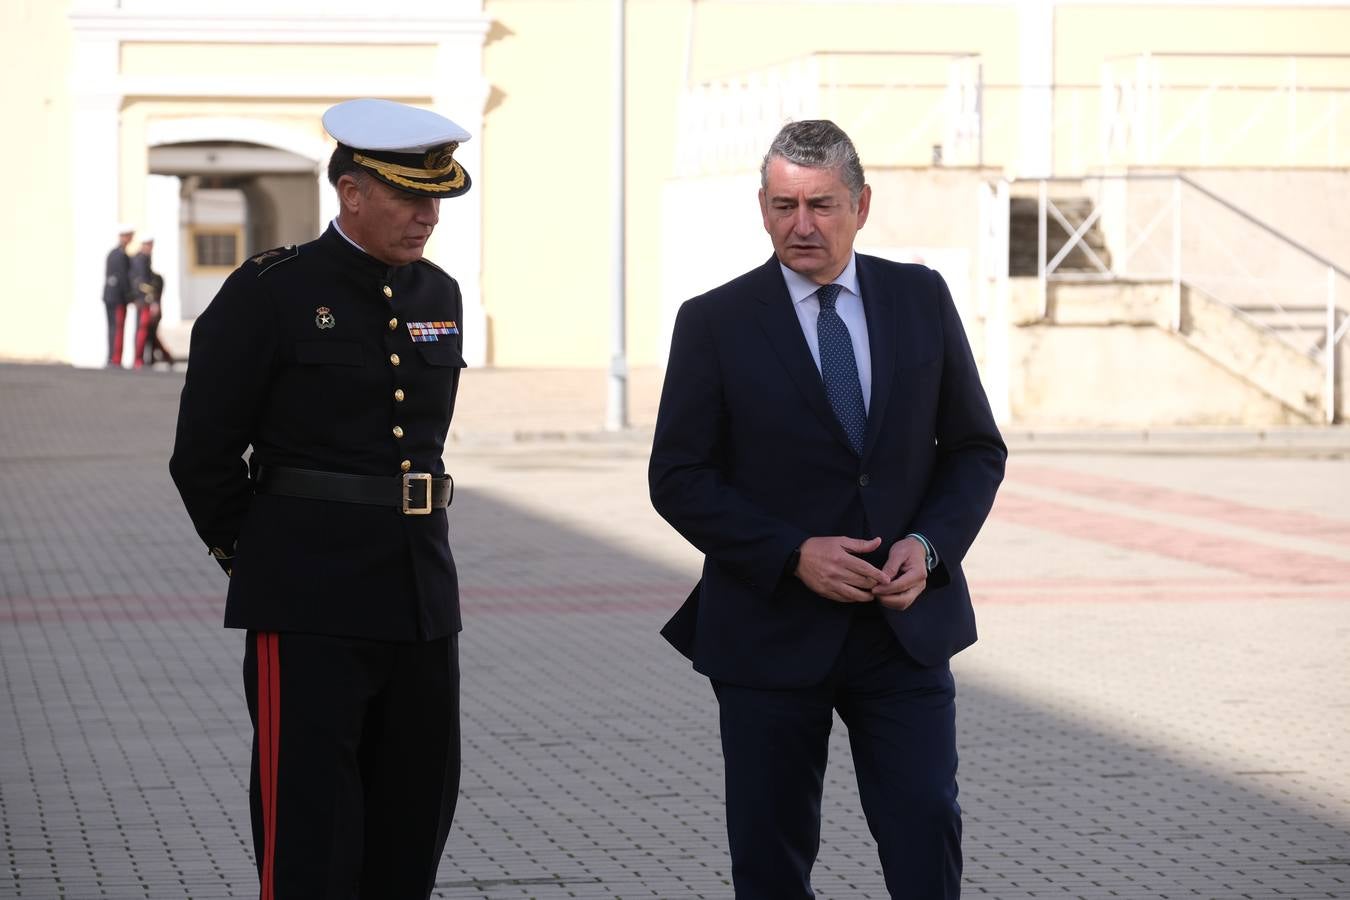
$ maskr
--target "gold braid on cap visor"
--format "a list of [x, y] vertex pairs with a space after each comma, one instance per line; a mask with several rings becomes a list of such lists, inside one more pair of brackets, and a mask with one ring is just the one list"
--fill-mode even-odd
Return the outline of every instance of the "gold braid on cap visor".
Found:
[[[452, 159], [447, 165], [433, 169], [422, 169], [402, 166], [370, 158], [354, 151], [353, 158], [355, 162], [376, 172], [392, 183], [411, 189], [430, 192], [456, 189], [463, 186], [465, 179], [465, 173], [460, 164]], [[455, 176], [443, 182], [427, 183], [409, 180], [416, 177], [426, 178], [446, 175], [453, 172]]]

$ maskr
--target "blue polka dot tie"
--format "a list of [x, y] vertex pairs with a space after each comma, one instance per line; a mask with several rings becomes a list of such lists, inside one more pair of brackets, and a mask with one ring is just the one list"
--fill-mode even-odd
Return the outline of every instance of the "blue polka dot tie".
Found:
[[866, 432], [866, 411], [850, 333], [835, 309], [835, 303], [841, 288], [837, 283], [821, 286], [816, 292], [820, 307], [817, 323], [817, 330], [822, 378], [827, 396], [854, 452], [861, 456]]

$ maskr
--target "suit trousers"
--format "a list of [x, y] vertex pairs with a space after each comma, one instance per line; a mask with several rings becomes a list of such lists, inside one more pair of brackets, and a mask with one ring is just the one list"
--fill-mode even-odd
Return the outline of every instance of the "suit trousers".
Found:
[[432, 891], [456, 804], [460, 770], [457, 635], [425, 642], [387, 642], [311, 634], [248, 631], [244, 662], [244, 684], [254, 733], [250, 804], [262, 900], [317, 898], [328, 900], [425, 900]]
[[834, 711], [847, 727], [864, 814], [878, 851], [890, 897], [922, 900], [959, 897], [962, 866], [960, 808], [957, 802], [954, 681], [948, 664], [925, 668], [906, 653], [873, 605], [858, 605], [841, 653], [823, 683], [800, 689], [756, 689], [713, 680], [718, 703], [725, 765], [727, 822], [735, 896], [740, 900], [791, 900], [814, 897], [809, 878], [819, 847], [822, 791]]

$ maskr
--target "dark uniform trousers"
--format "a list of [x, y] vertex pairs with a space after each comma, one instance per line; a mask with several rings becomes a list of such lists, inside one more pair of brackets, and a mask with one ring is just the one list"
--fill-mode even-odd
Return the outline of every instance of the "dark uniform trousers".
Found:
[[[432, 892], [440, 854], [450, 830], [459, 785], [458, 636], [429, 641], [391, 642], [298, 633], [248, 631], [243, 670], [248, 708], [255, 730], [249, 804], [263, 900], [305, 898], [332, 900], [426, 897]], [[286, 827], [287, 814], [303, 818], [306, 828]]]
[[121, 365], [127, 307], [132, 301], [130, 282], [130, 257], [120, 245], [109, 252], [105, 265], [105, 280], [103, 300], [107, 317], [108, 339], [108, 365]]
[[459, 768], [458, 677], [458, 587], [445, 508], [408, 516], [391, 499], [389, 505], [281, 495], [265, 484], [267, 471], [298, 469], [377, 479], [393, 490], [404, 473], [444, 476], [443, 452], [462, 367], [461, 300], [455, 281], [426, 261], [393, 268], [367, 256], [331, 228], [313, 243], [260, 253], [234, 273], [196, 322], [170, 470], [205, 545], [231, 558], [224, 625], [246, 631], [245, 687], [255, 734], [251, 796], [255, 844], [263, 899], [419, 900], [430, 895], [455, 805]]

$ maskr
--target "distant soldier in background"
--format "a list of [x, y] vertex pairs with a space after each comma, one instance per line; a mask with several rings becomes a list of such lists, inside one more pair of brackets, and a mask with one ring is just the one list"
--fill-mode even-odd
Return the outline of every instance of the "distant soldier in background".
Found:
[[123, 337], [127, 306], [134, 300], [130, 275], [130, 259], [126, 251], [134, 233], [134, 226], [122, 223], [118, 228], [118, 245], [109, 252], [106, 262], [103, 300], [107, 316], [108, 330], [108, 367], [120, 367], [123, 350]]
[[130, 260], [130, 281], [138, 312], [137, 329], [134, 352], [134, 368], [139, 369], [151, 365], [156, 361], [163, 361], [173, 365], [174, 359], [158, 338], [157, 332], [161, 317], [161, 302], [163, 287], [163, 277], [152, 269], [152, 259], [154, 240], [152, 236], [146, 236], [141, 240], [139, 252]]

